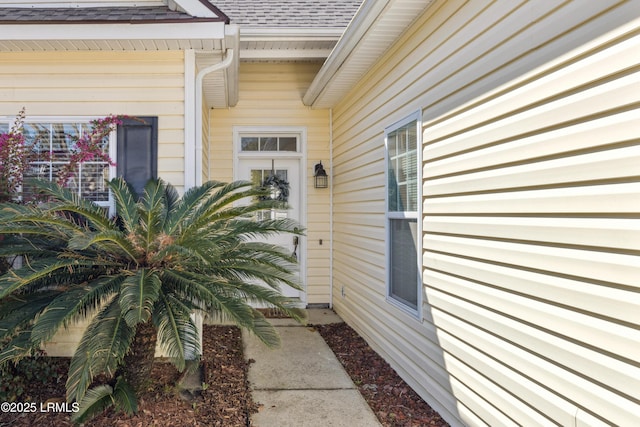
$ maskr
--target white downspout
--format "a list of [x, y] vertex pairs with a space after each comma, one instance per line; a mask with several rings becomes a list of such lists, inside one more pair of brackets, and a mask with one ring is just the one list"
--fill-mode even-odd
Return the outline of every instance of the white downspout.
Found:
[[329, 219], [330, 225], [330, 262], [329, 266], [330, 276], [329, 280], [330, 282], [330, 300], [329, 307], [333, 310], [333, 302], [334, 272], [333, 268], [334, 252], [334, 235], [333, 230], [334, 210], [333, 206], [334, 202], [333, 197], [334, 193], [333, 186], [334, 177], [333, 170], [333, 108], [329, 108], [329, 127], [330, 125], [329, 134], [329, 175], [330, 207]]
[[[195, 164], [193, 170], [195, 175], [191, 186], [198, 186], [202, 184], [202, 139], [203, 135], [202, 128], [202, 111], [203, 97], [202, 90], [204, 77], [210, 73], [228, 68], [232, 64], [234, 56], [234, 49], [230, 48], [226, 50], [225, 58], [221, 62], [214, 64], [199, 71], [196, 77], [195, 84], [195, 139], [193, 148], [195, 152], [194, 160]], [[185, 181], [185, 189], [189, 188], [188, 183]]]
[[[195, 100], [195, 104], [186, 105], [185, 118], [185, 178], [184, 187], [185, 191], [202, 184], [202, 139], [203, 135], [202, 128], [202, 114], [203, 97], [202, 90], [204, 77], [210, 73], [228, 68], [232, 64], [234, 57], [234, 48], [228, 48], [224, 58], [221, 62], [212, 65], [201, 70], [197, 73], [194, 86]], [[185, 57], [185, 73], [195, 67], [195, 53], [189, 50]], [[199, 333], [199, 338], [201, 345], [203, 341], [203, 318], [199, 315], [192, 314], [192, 318], [197, 326]], [[193, 348], [185, 348], [185, 355], [188, 360], [195, 359], [196, 355]], [[188, 123], [191, 121], [186, 119], [189, 114], [193, 114], [194, 132], [188, 131]], [[190, 105], [195, 105], [195, 111], [190, 111]], [[192, 86], [185, 83], [185, 90]], [[191, 135], [196, 135], [192, 139]]]

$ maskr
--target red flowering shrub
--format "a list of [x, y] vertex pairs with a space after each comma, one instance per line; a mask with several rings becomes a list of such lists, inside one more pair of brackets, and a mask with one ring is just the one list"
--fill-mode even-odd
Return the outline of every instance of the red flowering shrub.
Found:
[[[32, 145], [28, 144], [23, 134], [25, 115], [24, 107], [18, 114], [14, 123], [8, 133], [0, 133], [0, 202], [20, 200], [23, 181], [25, 173], [32, 162], [37, 160], [43, 161], [43, 153], [37, 153]], [[116, 165], [104, 149], [103, 141], [122, 121], [126, 116], [109, 115], [109, 116], [91, 122], [92, 126], [90, 132], [76, 139], [70, 153], [69, 162], [61, 166], [55, 181], [61, 186], [65, 186], [74, 175], [78, 173], [79, 165], [92, 161], [102, 161], [112, 166]], [[44, 155], [49, 156], [50, 152]]]

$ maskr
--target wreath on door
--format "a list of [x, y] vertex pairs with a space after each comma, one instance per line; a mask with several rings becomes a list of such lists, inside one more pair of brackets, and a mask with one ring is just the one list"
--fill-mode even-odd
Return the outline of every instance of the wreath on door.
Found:
[[273, 171], [270, 175], [266, 177], [262, 183], [261, 188], [262, 188], [269, 193], [260, 197], [260, 200], [273, 200], [285, 203], [287, 203], [289, 195], [289, 190], [290, 184], [286, 180], [279, 177]]
[[272, 200], [280, 202], [283, 206], [288, 202], [289, 192], [289, 182], [277, 175], [275, 169], [275, 160], [271, 159], [271, 174], [264, 179], [261, 185], [261, 189], [267, 193], [259, 197], [260, 200]]

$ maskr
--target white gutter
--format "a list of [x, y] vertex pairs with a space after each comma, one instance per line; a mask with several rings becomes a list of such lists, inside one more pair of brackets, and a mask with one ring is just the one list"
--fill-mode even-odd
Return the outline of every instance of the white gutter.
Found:
[[193, 111], [194, 116], [195, 136], [194, 140], [189, 140], [185, 141], [185, 181], [184, 186], [186, 190], [202, 184], [202, 148], [203, 129], [202, 131], [203, 81], [205, 76], [211, 73], [228, 68], [234, 62], [234, 58], [237, 56], [238, 28], [235, 26], [227, 26], [226, 36], [231, 37], [234, 48], [228, 48], [222, 61], [200, 70], [196, 76], [195, 83], [195, 111]]
[[340, 39], [316, 76], [302, 99], [305, 106], [312, 106], [325, 88], [342, 66], [351, 54], [353, 50], [378, 18], [389, 2], [391, 0], [365, 0], [360, 7]]
[[4, 24], [0, 25], [0, 40], [21, 41], [43, 40], [47, 41], [56, 40], [205, 40], [220, 39], [224, 37], [224, 30], [225, 24], [219, 21], [211, 21], [209, 22], [191, 22], [187, 25], [176, 23], [133, 24], [129, 23], [107, 23], [92, 25], [86, 23], [76, 24]]

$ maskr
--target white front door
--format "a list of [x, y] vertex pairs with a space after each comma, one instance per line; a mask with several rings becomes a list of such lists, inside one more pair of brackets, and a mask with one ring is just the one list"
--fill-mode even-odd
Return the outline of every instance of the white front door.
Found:
[[[285, 180], [289, 183], [288, 209], [274, 209], [269, 212], [262, 213], [264, 219], [289, 218], [301, 223], [301, 199], [300, 176], [300, 159], [281, 159], [275, 158], [243, 158], [239, 160], [239, 167], [237, 178], [241, 180], [251, 181], [260, 186], [264, 180], [273, 173], [278, 177]], [[280, 234], [268, 237], [266, 241], [283, 247], [298, 259], [298, 282], [303, 286], [303, 277], [300, 273], [303, 264], [302, 251], [302, 237], [285, 234]], [[304, 293], [288, 286], [282, 286], [281, 292], [287, 297], [300, 298], [301, 302], [305, 301]]]

